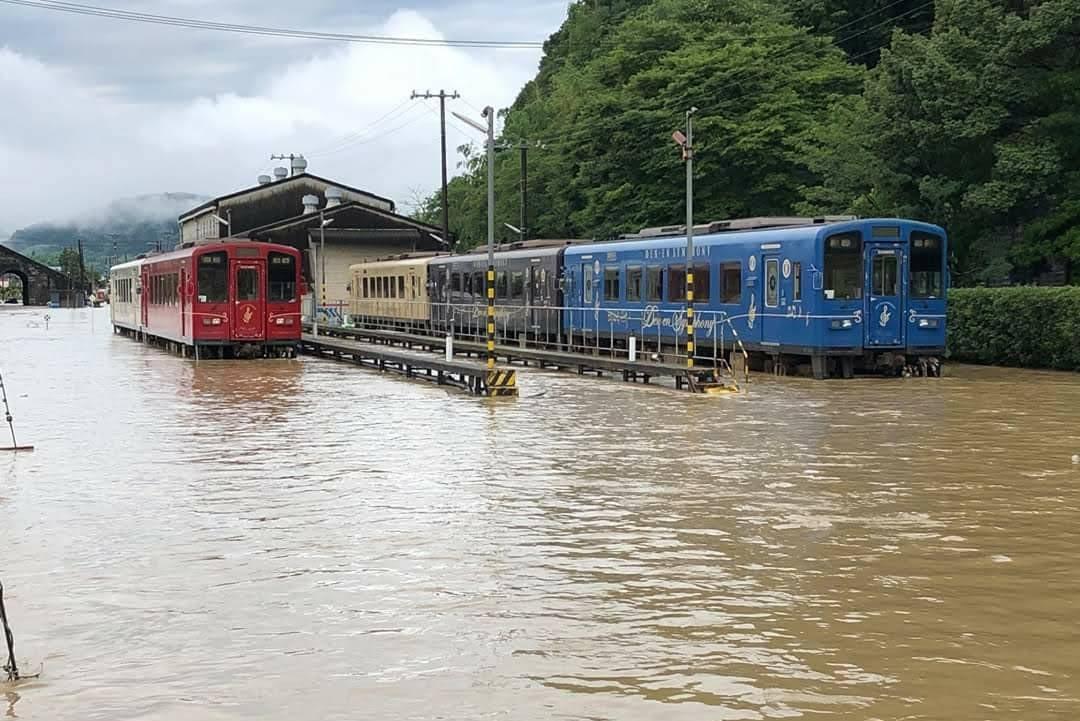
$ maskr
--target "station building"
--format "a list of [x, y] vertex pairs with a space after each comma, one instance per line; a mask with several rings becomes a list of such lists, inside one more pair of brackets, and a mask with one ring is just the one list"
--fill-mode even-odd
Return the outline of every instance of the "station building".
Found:
[[[442, 238], [442, 229], [398, 214], [393, 200], [309, 173], [304, 158], [294, 158], [291, 169], [276, 168], [274, 177], [260, 175], [257, 185], [210, 200], [181, 215], [178, 220], [180, 245], [203, 243], [230, 237], [277, 243], [297, 248], [303, 255], [303, 273], [313, 292], [317, 276], [312, 262], [321, 267], [325, 281], [320, 304], [332, 306], [348, 302], [349, 265], [370, 259], [415, 252], [447, 250], [451, 245]], [[304, 298], [305, 315], [310, 313], [311, 295]]]

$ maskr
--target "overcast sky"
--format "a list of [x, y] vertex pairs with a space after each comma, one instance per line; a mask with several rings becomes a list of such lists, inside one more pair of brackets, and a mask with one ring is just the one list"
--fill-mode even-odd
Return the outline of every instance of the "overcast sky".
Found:
[[[413, 188], [431, 193], [440, 182], [437, 101], [403, 103], [412, 90], [458, 90], [464, 97], [451, 108], [473, 115], [486, 104], [505, 108], [536, 70], [541, 51], [380, 46], [259, 37], [78, 16], [0, 3], [0, 224], [0, 234], [40, 220], [65, 220], [124, 196], [172, 191], [217, 195], [254, 184], [257, 175], [272, 170], [271, 153], [305, 153], [312, 171], [408, 204]], [[227, 4], [205, 0], [101, 0], [103, 6], [224, 22], [347, 33], [459, 39], [545, 40], [565, 18], [567, 1], [419, 0], [405, 7], [388, 0], [305, 0], [230, 0]], [[458, 122], [447, 130], [453, 168], [455, 146], [480, 136]]]

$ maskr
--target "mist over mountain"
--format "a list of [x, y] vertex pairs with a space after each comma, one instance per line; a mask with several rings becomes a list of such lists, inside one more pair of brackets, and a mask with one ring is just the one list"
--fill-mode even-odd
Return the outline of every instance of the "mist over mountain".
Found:
[[[73, 248], [82, 239], [86, 264], [103, 271], [111, 260], [130, 259], [160, 243], [162, 248], [171, 248], [177, 238], [177, 216], [207, 200], [207, 196], [183, 192], [169, 192], [118, 199], [103, 208], [66, 219], [39, 222], [15, 231], [3, 244], [19, 252], [51, 263], [64, 248]], [[6, 237], [4, 233], [0, 233], [0, 240]]]

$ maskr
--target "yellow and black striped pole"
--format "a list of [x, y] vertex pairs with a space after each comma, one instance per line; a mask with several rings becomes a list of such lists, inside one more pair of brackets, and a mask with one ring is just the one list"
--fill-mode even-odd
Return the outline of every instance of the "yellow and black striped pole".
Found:
[[686, 280], [686, 293], [687, 341], [686, 345], [687, 351], [687, 367], [691, 370], [694, 366], [695, 344], [694, 321], [694, 309], [693, 305], [694, 295], [693, 275], [692, 266], [688, 261], [687, 267]]
[[686, 259], [686, 274], [687, 364], [688, 369], [693, 369], [695, 352], [694, 313], [693, 303], [694, 297], [693, 262], [694, 253], [693, 248], [693, 237], [694, 233], [693, 218], [693, 140], [692, 117], [697, 111], [697, 107], [691, 107], [686, 114], [687, 129], [684, 150], [686, 165], [686, 232], [687, 236]]
[[495, 324], [496, 320], [495, 311], [495, 272], [494, 265], [489, 265], [487, 272], [487, 344], [486, 362], [488, 371], [493, 371], [495, 368]]

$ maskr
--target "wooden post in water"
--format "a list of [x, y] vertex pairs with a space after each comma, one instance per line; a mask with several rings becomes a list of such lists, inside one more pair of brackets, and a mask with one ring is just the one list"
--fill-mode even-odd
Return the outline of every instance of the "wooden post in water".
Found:
[[3, 598], [3, 586], [0, 582], [0, 621], [7, 646], [8, 658], [7, 662], [3, 668], [7, 675], [7, 681], [18, 681], [20, 678], [14, 653], [14, 645], [13, 636], [8, 621]]

